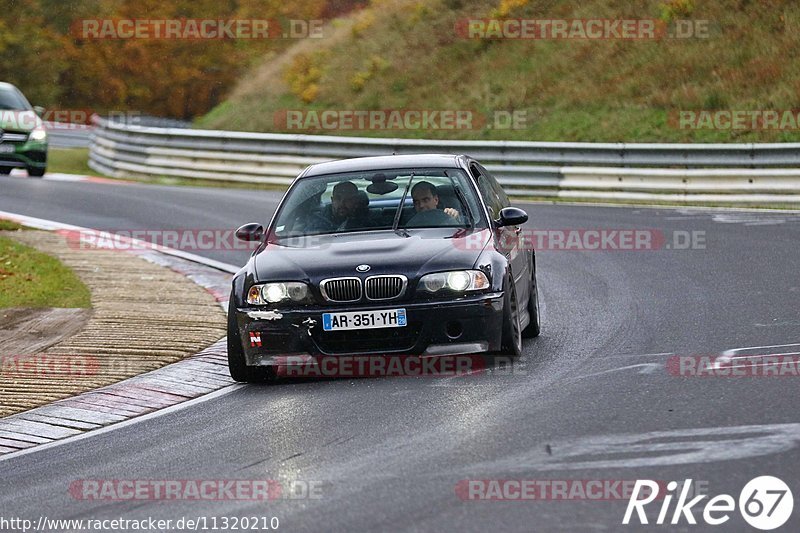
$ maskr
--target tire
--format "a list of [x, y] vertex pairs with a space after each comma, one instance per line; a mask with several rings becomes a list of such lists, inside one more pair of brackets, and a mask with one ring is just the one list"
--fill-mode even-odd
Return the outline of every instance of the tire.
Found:
[[531, 338], [539, 336], [541, 330], [540, 315], [538, 292], [538, 284], [535, 279], [535, 273], [532, 282], [533, 287], [528, 302], [528, 310], [530, 318], [530, 321], [528, 325], [522, 332], [522, 336], [525, 338]]
[[276, 376], [275, 368], [269, 367], [247, 366], [242, 346], [241, 339], [235, 316], [235, 308], [233, 304], [233, 296], [231, 296], [228, 311], [228, 323], [227, 350], [229, 371], [231, 376], [235, 381], [246, 383], [259, 383], [268, 381]]
[[28, 167], [27, 170], [29, 177], [42, 177], [44, 176], [46, 172], [46, 168], [42, 168]]
[[502, 336], [501, 353], [515, 358], [520, 356], [522, 352], [522, 340], [521, 327], [517, 304], [516, 290], [512, 279], [508, 279], [510, 293], [509, 298], [505, 301]]
[[0, 175], [8, 175], [11, 173], [12, 169], [13, 168], [7, 167], [0, 167]]

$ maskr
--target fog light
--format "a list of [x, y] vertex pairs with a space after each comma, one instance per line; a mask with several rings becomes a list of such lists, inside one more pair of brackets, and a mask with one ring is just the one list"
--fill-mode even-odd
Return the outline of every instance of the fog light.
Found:
[[457, 339], [461, 337], [463, 333], [463, 327], [461, 323], [457, 321], [452, 321], [447, 324], [446, 329], [446, 334], [449, 338], [453, 340]]

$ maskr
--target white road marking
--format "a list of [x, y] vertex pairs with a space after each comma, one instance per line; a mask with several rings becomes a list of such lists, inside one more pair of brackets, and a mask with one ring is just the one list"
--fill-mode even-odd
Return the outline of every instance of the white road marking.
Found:
[[728, 360], [743, 359], [759, 358], [766, 357], [785, 356], [792, 355], [796, 355], [800, 354], [800, 352], [794, 351], [796, 352], [767, 353], [765, 354], [758, 354], [734, 355], [730, 356]]
[[570, 380], [577, 380], [589, 378], [617, 372], [639, 368], [640, 370], [637, 374], [654, 374], [657, 370], [665, 368], [663, 363], [641, 363], [617, 368], [614, 368], [589, 374], [568, 378]]
[[91, 177], [87, 175], [79, 175], [59, 173], [46, 173], [44, 179], [52, 181], [75, 182], [81, 182], [86, 181]]
[[747, 222], [743, 224], [746, 226], [764, 226], [777, 225], [784, 224], [786, 220], [761, 220], [763, 221]]
[[553, 455], [545, 453], [545, 444], [496, 460], [475, 465], [482, 471], [577, 470], [581, 469], [636, 468], [697, 464], [735, 460], [786, 452], [796, 448], [800, 441], [800, 423], [678, 429], [632, 434], [618, 434], [596, 435], [567, 440], [548, 441]]
[[603, 359], [614, 358], [627, 358], [650, 357], [663, 356], [674, 355], [674, 352], [662, 352], [658, 353], [634, 354], [619, 354], [604, 356], [602, 356]]
[[757, 346], [737, 348], [730, 349], [723, 351], [721, 355], [717, 358], [716, 358], [712, 367], [715, 369], [720, 369], [723, 365], [727, 365], [732, 359], [736, 353], [748, 350], [759, 350], [767, 348], [776, 348], [800, 346], [800, 343], [790, 343], [788, 344], [782, 344], [761, 346]]

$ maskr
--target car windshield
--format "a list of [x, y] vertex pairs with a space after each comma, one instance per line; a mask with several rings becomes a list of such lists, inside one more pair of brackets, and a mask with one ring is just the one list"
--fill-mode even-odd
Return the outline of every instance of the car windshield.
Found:
[[290, 190], [273, 224], [275, 238], [380, 230], [447, 227], [464, 228], [480, 226], [483, 222], [480, 206], [475, 192], [464, 172], [458, 169], [430, 168], [354, 172], [300, 179]]
[[0, 109], [9, 110], [30, 110], [31, 106], [23, 96], [16, 90], [12, 88], [0, 88]]

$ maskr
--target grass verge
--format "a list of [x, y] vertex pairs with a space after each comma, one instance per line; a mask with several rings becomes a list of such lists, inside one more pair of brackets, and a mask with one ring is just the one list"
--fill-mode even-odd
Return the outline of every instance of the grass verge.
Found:
[[[46, 307], [69, 308], [91, 308], [91, 296], [87, 287], [80, 281], [75, 273], [53, 257], [21, 244], [8, 237], [0, 235], [0, 308], [17, 307], [37, 308]], [[10, 229], [11, 224], [0, 220], [0, 229]]]
[[0, 231], [17, 231], [25, 229], [29, 229], [15, 222], [8, 220], [0, 219]]
[[96, 175], [97, 172], [88, 167], [88, 148], [51, 148], [48, 149], [48, 171], [53, 172], [84, 175]]

